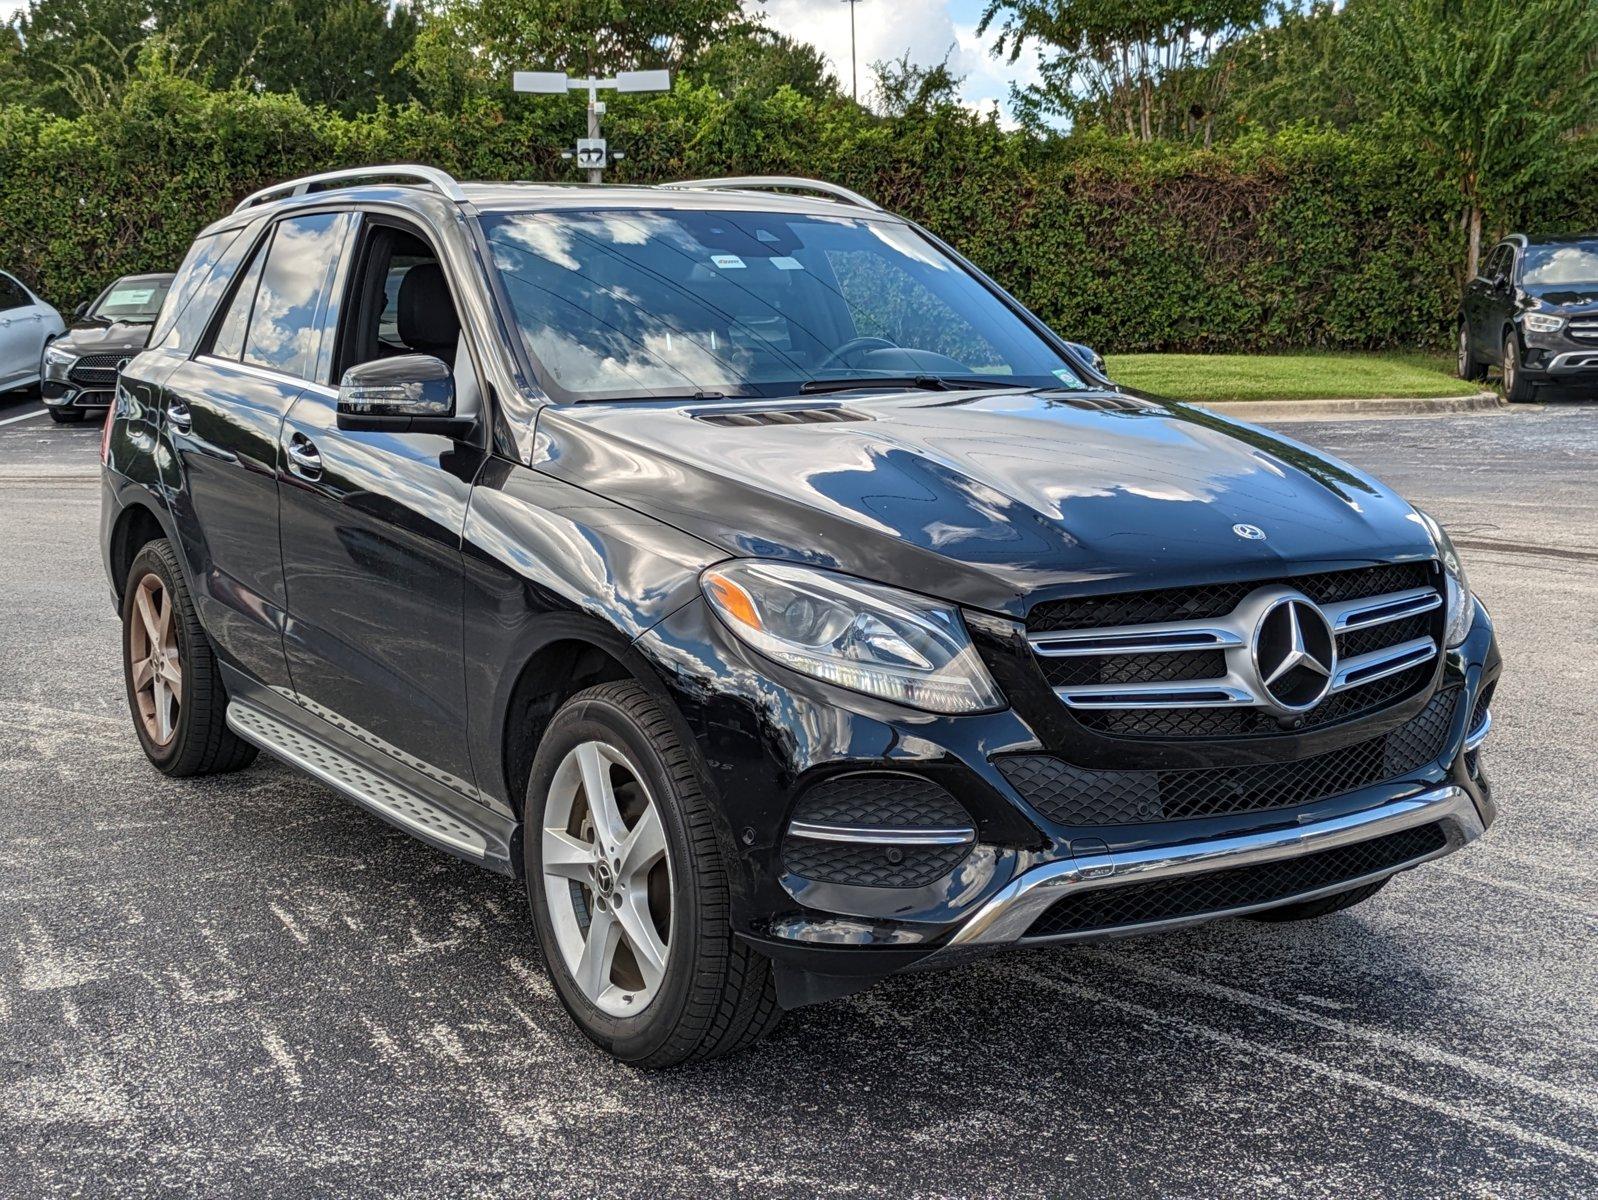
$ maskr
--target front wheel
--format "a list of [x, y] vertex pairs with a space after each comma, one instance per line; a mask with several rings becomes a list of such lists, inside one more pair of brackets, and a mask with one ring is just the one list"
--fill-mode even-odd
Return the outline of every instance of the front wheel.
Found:
[[1467, 321], [1462, 320], [1459, 325], [1457, 351], [1457, 373], [1461, 379], [1469, 381], [1478, 381], [1484, 378], [1487, 372], [1486, 365], [1475, 358], [1470, 346], [1470, 327]]
[[1506, 399], [1511, 403], [1524, 403], [1532, 401], [1535, 396], [1535, 387], [1526, 377], [1522, 365], [1518, 339], [1511, 331], [1505, 336], [1502, 363], [1503, 386]]
[[127, 694], [139, 741], [151, 763], [166, 775], [182, 777], [227, 772], [245, 767], [257, 757], [255, 748], [236, 736], [225, 724], [227, 696], [211, 646], [199, 622], [172, 545], [164, 539], [147, 543], [136, 555], [125, 586], [122, 605], [124, 674]]
[[667, 709], [635, 682], [615, 682], [592, 687], [569, 700], [555, 715], [536, 754], [527, 789], [523, 840], [526, 881], [541, 952], [563, 1005], [588, 1038], [619, 1060], [643, 1068], [663, 1068], [733, 1052], [765, 1035], [780, 1016], [769, 962], [734, 938], [730, 924], [728, 873], [707, 798]]

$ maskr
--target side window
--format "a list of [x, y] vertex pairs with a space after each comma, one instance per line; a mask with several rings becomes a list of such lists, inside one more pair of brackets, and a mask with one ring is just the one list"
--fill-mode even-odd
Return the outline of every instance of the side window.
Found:
[[256, 252], [244, 270], [232, 298], [213, 339], [210, 352], [217, 357], [235, 360], [240, 359], [252, 308], [254, 304], [267, 251], [271, 243], [270, 234]]
[[1494, 250], [1485, 273], [1487, 279], [1494, 281], [1507, 277], [1511, 248], [1507, 245], [1501, 244]]
[[242, 229], [197, 238], [179, 268], [152, 329], [150, 345], [159, 346], [176, 330], [170, 349], [187, 350], [194, 340], [196, 319], [200, 325], [207, 318], [226, 279], [224, 274], [220, 283], [213, 285], [213, 273], [224, 253], [235, 243]]
[[278, 223], [267, 252], [244, 343], [242, 361], [300, 378], [312, 378], [321, 336], [321, 323], [348, 223], [345, 213], [324, 213], [286, 219]]
[[34, 302], [24, 289], [10, 276], [0, 273], [0, 311], [7, 311], [29, 306]]

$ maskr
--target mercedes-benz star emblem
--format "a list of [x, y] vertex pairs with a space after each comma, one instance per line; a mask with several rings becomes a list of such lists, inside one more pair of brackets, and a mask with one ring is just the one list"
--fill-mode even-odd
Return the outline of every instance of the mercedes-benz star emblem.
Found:
[[116, 368], [119, 373], [125, 370], [131, 361], [131, 357], [126, 357], [119, 360], [116, 365]]
[[1253, 648], [1254, 665], [1267, 700], [1285, 714], [1304, 712], [1322, 701], [1331, 686], [1337, 658], [1335, 636], [1326, 615], [1308, 598], [1289, 596], [1277, 600], [1266, 610], [1256, 629]]
[[1253, 524], [1239, 523], [1233, 525], [1232, 530], [1237, 536], [1246, 540], [1263, 541], [1267, 536], [1263, 529]]

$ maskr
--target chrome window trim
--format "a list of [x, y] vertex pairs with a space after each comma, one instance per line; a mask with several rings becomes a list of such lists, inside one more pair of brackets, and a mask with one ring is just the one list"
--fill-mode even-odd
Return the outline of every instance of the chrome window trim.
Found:
[[338, 394], [337, 389], [296, 376], [232, 359], [216, 356], [207, 352], [195, 355], [194, 362], [214, 367], [225, 367], [272, 382], [296, 387], [336, 401]]

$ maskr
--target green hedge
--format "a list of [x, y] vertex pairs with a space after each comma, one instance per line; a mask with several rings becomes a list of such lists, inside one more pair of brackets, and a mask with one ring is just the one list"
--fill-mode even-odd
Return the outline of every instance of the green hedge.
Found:
[[[727, 100], [707, 89], [679, 89], [666, 97], [617, 99], [607, 117], [607, 135], [628, 157], [611, 176], [617, 182], [759, 172], [814, 175], [843, 182], [926, 224], [982, 266], [1060, 331], [1108, 351], [1255, 351], [1289, 347], [1377, 348], [1446, 342], [1456, 303], [1463, 246], [1454, 194], [1419, 164], [1341, 133], [1292, 131], [1211, 151], [1133, 145], [1091, 135], [1043, 144], [950, 107], [883, 121], [840, 101], [812, 101], [785, 90], [764, 101]], [[19, 272], [62, 309], [91, 296], [117, 274], [174, 266], [196, 231], [257, 186], [310, 171], [385, 161], [428, 161], [471, 179], [572, 179], [575, 173], [558, 152], [581, 132], [582, 108], [575, 100], [513, 98], [447, 115], [412, 107], [347, 119], [284, 96], [209, 92], [180, 79], [155, 74], [133, 83], [116, 110], [68, 121], [23, 107], [0, 105], [0, 265]], [[1553, 220], [1598, 220], [1598, 197], [1578, 186]]]

